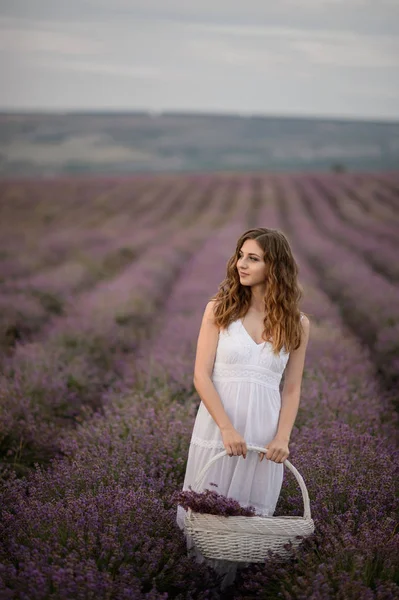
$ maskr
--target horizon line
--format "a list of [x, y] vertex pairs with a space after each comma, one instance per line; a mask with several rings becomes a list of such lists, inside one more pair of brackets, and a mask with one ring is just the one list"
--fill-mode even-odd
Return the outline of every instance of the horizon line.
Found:
[[7, 108], [0, 107], [0, 116], [15, 115], [31, 116], [32, 115], [56, 115], [60, 116], [77, 115], [90, 115], [94, 114], [103, 115], [130, 115], [149, 116], [152, 118], [174, 116], [196, 116], [226, 118], [255, 119], [296, 120], [346, 122], [399, 124], [399, 117], [386, 117], [368, 116], [358, 117], [351, 115], [320, 115], [288, 114], [258, 113], [228, 112], [206, 111], [174, 109], [168, 110], [141, 109], [93, 108], [84, 109], [78, 108], [74, 109], [38, 108], [25, 108], [21, 109]]

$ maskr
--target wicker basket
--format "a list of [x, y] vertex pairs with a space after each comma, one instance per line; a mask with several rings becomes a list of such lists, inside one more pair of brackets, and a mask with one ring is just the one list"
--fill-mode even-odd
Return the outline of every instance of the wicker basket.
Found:
[[[184, 519], [186, 532], [192, 536], [193, 542], [204, 556], [210, 559], [220, 559], [238, 562], [264, 562], [267, 557], [268, 548], [283, 558], [289, 557], [290, 553], [284, 546], [291, 540], [294, 548], [300, 545], [302, 539], [295, 536], [307, 537], [314, 532], [314, 523], [311, 517], [309, 498], [307, 489], [302, 477], [294, 466], [287, 459], [282, 463], [292, 471], [298, 482], [302, 493], [304, 504], [304, 516], [224, 516], [194, 512], [189, 507]], [[194, 484], [193, 491], [197, 491], [206, 472], [213, 463], [227, 454], [226, 449], [215, 456], [206, 464], [197, 477]], [[247, 446], [247, 451], [265, 452], [265, 447], [255, 446]]]

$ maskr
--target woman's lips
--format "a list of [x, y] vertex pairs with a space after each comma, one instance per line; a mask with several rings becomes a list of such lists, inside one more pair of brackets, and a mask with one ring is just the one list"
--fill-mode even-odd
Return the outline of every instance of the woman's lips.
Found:
[[239, 272], [241, 276], [246, 276], [250, 274], [247, 273]]

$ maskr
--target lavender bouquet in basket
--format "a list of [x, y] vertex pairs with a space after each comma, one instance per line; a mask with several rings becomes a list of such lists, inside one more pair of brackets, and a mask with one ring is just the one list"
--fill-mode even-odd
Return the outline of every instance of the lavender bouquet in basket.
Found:
[[[186, 511], [189, 507], [194, 512], [211, 514], [223, 516], [256, 516], [255, 508], [253, 506], [243, 507], [235, 499], [227, 497], [214, 491], [207, 489], [203, 492], [197, 492], [193, 491], [191, 485], [188, 490], [175, 492], [173, 496], [173, 501], [182, 506]], [[209, 484], [217, 487], [216, 483]]]

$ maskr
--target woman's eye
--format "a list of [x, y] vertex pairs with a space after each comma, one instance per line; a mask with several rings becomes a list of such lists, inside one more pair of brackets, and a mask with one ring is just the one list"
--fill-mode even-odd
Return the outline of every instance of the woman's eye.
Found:
[[[257, 261], [259, 260], [253, 257], [249, 257], [253, 260], [256, 261]], [[239, 258], [242, 258], [241, 254], [240, 256], [239, 254]]]

